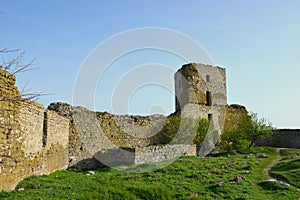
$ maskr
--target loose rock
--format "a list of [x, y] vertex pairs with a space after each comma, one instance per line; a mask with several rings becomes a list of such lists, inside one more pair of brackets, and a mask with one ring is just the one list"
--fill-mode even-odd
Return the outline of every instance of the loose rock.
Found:
[[239, 182], [238, 183], [243, 181], [243, 177], [241, 176], [236, 176], [234, 180], [235, 182]]
[[220, 187], [226, 184], [224, 183], [226, 182], [222, 181], [218, 183], [218, 187], [219, 185]]
[[255, 155], [257, 156], [255, 157], [260, 158], [269, 158], [269, 155], [263, 153], [259, 153]]
[[89, 171], [88, 170], [87, 175], [95, 175], [95, 172], [93, 171]]
[[251, 166], [249, 165], [247, 165], [241, 168], [244, 170], [250, 170], [251, 168]]

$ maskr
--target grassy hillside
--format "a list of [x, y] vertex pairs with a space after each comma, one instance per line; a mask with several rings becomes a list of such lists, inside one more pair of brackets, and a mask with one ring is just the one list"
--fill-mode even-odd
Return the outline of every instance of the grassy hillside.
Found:
[[[276, 157], [275, 149], [265, 148], [263, 149], [257, 149], [252, 154], [218, 155], [205, 158], [189, 157], [182, 157], [170, 165], [155, 172], [143, 173], [131, 173], [109, 168], [101, 168], [94, 170], [95, 174], [88, 176], [86, 171], [80, 172], [62, 171], [58, 171], [48, 176], [31, 177], [21, 182], [17, 188], [24, 188], [24, 191], [4, 192], [0, 192], [0, 199], [255, 199], [259, 200], [264, 199], [289, 199], [294, 200], [300, 197], [300, 192], [297, 191], [295, 187], [284, 187], [280, 186], [275, 183], [266, 182], [267, 178], [263, 173], [263, 169]], [[254, 155], [258, 152], [262, 152], [270, 156], [267, 158], [258, 158]], [[148, 164], [141, 167], [152, 167]], [[142, 166], [132, 166], [137, 168]]]

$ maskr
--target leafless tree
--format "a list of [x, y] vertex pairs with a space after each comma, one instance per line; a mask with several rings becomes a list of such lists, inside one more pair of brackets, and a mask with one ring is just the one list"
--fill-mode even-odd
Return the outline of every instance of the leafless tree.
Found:
[[[25, 53], [26, 52], [20, 52], [22, 53], [18, 53], [18, 55], [14, 58], [7, 61], [3, 58], [2, 59], [2, 66], [3, 70], [8, 71], [12, 74], [16, 74], [22, 72], [34, 70], [39, 68], [37, 67], [32, 67], [36, 65], [35, 60], [36, 60], [35, 58], [33, 59], [29, 62], [25, 64], [22, 64], [22, 58], [24, 57]], [[0, 50], [0, 53], [5, 54], [11, 53], [18, 52], [21, 50], [17, 49], [10, 50], [6, 48]]]
[[[0, 66], [2, 65], [2, 69], [9, 72], [14, 75], [18, 74], [19, 73], [25, 72], [38, 69], [39, 68], [34, 66], [38, 65], [35, 63], [36, 59], [35, 58], [26, 63], [22, 63], [22, 60], [25, 54], [25, 52], [24, 51], [20, 53], [20, 49], [14, 49], [2, 48], [4, 49], [0, 49], [0, 54], [2, 54], [2, 63]], [[39, 99], [40, 97], [45, 95], [49, 95], [42, 92], [33, 92], [31, 88], [27, 89], [28, 81], [20, 92], [22, 97], [28, 99], [35, 101]], [[13, 55], [13, 58], [8, 60], [8, 61], [4, 59], [4, 54], [8, 55], [9, 54], [15, 54], [17, 55]]]

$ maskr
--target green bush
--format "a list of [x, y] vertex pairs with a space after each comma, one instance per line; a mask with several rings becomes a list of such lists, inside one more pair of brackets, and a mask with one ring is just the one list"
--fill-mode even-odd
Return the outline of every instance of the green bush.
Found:
[[274, 133], [274, 129], [270, 122], [263, 118], [259, 119], [256, 113], [252, 113], [249, 115], [247, 115], [240, 117], [241, 118], [235, 122], [237, 123], [231, 126], [226, 126], [223, 131], [219, 145], [218, 145], [220, 149], [229, 151], [232, 150], [239, 150], [247, 148], [251, 148], [255, 143], [257, 141], [264, 138], [269, 137]]
[[166, 144], [170, 143], [174, 138], [176, 135], [178, 131], [180, 126], [181, 117], [178, 113], [177, 115], [171, 115], [167, 117], [166, 125], [163, 127], [159, 134], [160, 135], [162, 135], [163, 139], [161, 140], [164, 140]]
[[208, 131], [210, 125], [210, 121], [201, 117], [199, 120], [186, 117], [181, 119], [181, 115], [177, 114], [178, 115], [171, 115], [167, 117], [167, 120], [165, 125], [159, 133], [153, 137], [153, 141], [159, 141], [160, 143], [167, 144], [172, 143], [189, 144], [193, 143], [200, 147]]

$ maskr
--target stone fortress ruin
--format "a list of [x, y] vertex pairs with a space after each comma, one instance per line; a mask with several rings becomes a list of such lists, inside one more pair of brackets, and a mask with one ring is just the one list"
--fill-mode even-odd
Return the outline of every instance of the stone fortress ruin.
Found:
[[[0, 190], [13, 190], [20, 181], [27, 177], [34, 175], [48, 174], [61, 169], [73, 168], [77, 170], [89, 169], [105, 165], [111, 166], [137, 164], [170, 160], [183, 155], [193, 156], [197, 154], [197, 146], [192, 144], [193, 137], [187, 137], [190, 133], [183, 128], [179, 130], [174, 140], [168, 144], [163, 130], [158, 130], [153, 124], [160, 122], [161, 115], [145, 116], [115, 115], [105, 112], [94, 112], [79, 106], [72, 106], [66, 103], [51, 103], [46, 110], [41, 104], [22, 98], [15, 84], [16, 77], [0, 67], [0, 182]], [[201, 64], [190, 63], [182, 66], [175, 74], [176, 109], [174, 114], [181, 114], [181, 119], [188, 118], [199, 119], [199, 117], [209, 119], [212, 125], [207, 137], [197, 155], [203, 156], [210, 152], [219, 138], [224, 124], [234, 122], [237, 115], [241, 112], [246, 113], [245, 107], [239, 106], [227, 106], [226, 75], [224, 68]], [[128, 133], [132, 124], [140, 129], [135, 134]], [[149, 130], [158, 134], [147, 137]]]
[[210, 65], [192, 63], [181, 66], [183, 67], [177, 71], [174, 76], [175, 82], [176, 106], [176, 112], [182, 112], [186, 115], [196, 119], [203, 118], [210, 120], [213, 127], [212, 134], [213, 138], [204, 142], [198, 155], [204, 156], [210, 152], [214, 147], [221, 134], [224, 125], [227, 103], [226, 80], [226, 73], [225, 68], [217, 67]]

